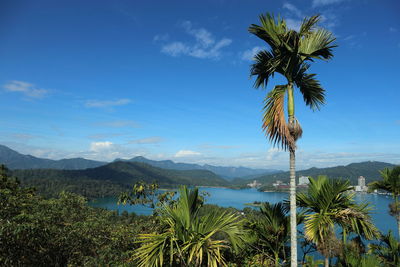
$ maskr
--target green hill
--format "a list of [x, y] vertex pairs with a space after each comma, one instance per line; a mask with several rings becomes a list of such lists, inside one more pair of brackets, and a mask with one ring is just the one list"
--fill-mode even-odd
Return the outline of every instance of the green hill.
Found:
[[[309, 176], [316, 177], [319, 175], [326, 175], [330, 178], [342, 178], [349, 179], [353, 185], [357, 185], [357, 180], [359, 176], [364, 176], [366, 179], [366, 183], [372, 182], [372, 181], [380, 179], [379, 170], [386, 168], [391, 168], [396, 165], [388, 163], [373, 161], [367, 161], [369, 162], [354, 163], [344, 166], [340, 166], [325, 168], [315, 168], [315, 167], [305, 170], [301, 170], [296, 172], [296, 177], [303, 176]], [[281, 173], [261, 176], [250, 179], [245, 182], [237, 180], [234, 182], [244, 184], [256, 180], [264, 185], [270, 185], [277, 180], [281, 180], [284, 182], [289, 182], [289, 172], [283, 172]]]
[[24, 186], [35, 186], [41, 194], [51, 196], [63, 190], [81, 194], [88, 197], [94, 197], [113, 196], [124, 190], [126, 190], [136, 182], [140, 181], [151, 182], [158, 182], [161, 187], [165, 187], [172, 188], [182, 184], [186, 185], [201, 186], [226, 186], [228, 182], [210, 171], [204, 170], [177, 170], [163, 169], [152, 166], [145, 163], [133, 162], [122, 162], [118, 161], [100, 167], [81, 170], [66, 170], [44, 169], [16, 170], [12, 171], [13, 175], [19, 178]]
[[82, 158], [74, 158], [57, 160], [53, 160], [49, 159], [39, 158], [29, 155], [25, 155], [11, 149], [4, 145], [0, 145], [0, 163], [5, 165], [11, 169], [37, 169], [41, 168], [58, 169], [77, 169], [94, 168], [106, 164], [105, 162], [95, 161]]

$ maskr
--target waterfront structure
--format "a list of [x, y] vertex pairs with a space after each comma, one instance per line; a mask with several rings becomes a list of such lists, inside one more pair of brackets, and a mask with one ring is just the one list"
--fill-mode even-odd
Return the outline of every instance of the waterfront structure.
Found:
[[273, 184], [274, 187], [278, 187], [282, 185], [287, 185], [285, 184], [280, 180], [278, 180], [274, 183]]
[[358, 181], [358, 185], [355, 186], [355, 191], [358, 192], [367, 192], [368, 190], [368, 186], [365, 185], [365, 178], [363, 176], [359, 176]]
[[257, 182], [257, 180], [255, 180], [251, 183], [247, 184], [248, 186], [252, 188], [256, 188], [261, 186], [261, 183]]

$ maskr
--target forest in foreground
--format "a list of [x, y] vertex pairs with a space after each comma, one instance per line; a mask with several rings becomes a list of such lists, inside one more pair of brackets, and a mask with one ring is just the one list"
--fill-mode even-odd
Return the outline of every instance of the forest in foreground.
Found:
[[[45, 199], [31, 188], [21, 187], [18, 179], [10, 176], [8, 171], [3, 165], [0, 176], [0, 261], [3, 266], [180, 266], [286, 266], [290, 260], [289, 233], [289, 219], [287, 203], [270, 204], [264, 202], [259, 209], [246, 208], [242, 211], [204, 204], [204, 197], [197, 190], [181, 187], [179, 199], [173, 198], [173, 192], [156, 193], [158, 186], [154, 184], [138, 183], [134, 186], [132, 191], [120, 196], [120, 201], [129, 204], [142, 204], [156, 207], [152, 216], [138, 216], [133, 213], [109, 211], [88, 206], [85, 198], [74, 193], [62, 192], [58, 197]], [[392, 233], [380, 233], [372, 223], [367, 206], [357, 205], [352, 199], [350, 182], [319, 177], [318, 179], [310, 179], [311, 185], [307, 192], [298, 193], [298, 206], [302, 208], [298, 223], [305, 225], [305, 232], [300, 232], [299, 244], [304, 252], [299, 258], [299, 262], [305, 266], [320, 266], [324, 257], [334, 266], [398, 266], [400, 257], [400, 245]], [[328, 212], [324, 213], [317, 208], [325, 204]], [[332, 214], [333, 209], [337, 215]]]

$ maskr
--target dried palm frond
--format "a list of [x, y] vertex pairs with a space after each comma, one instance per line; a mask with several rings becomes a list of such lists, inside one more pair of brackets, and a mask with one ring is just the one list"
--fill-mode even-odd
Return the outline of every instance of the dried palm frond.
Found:
[[262, 127], [266, 134], [274, 145], [279, 145], [285, 150], [292, 148], [295, 148], [295, 140], [290, 132], [288, 125], [285, 119], [284, 108], [284, 95], [287, 89], [287, 85], [277, 85], [267, 96], [264, 101], [265, 104], [263, 110], [264, 110], [263, 123]]

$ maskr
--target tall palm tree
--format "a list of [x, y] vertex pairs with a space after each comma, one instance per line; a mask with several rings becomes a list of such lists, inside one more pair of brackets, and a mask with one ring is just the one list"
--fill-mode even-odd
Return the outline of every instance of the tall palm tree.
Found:
[[[299, 31], [288, 28], [285, 21], [280, 16], [276, 19], [268, 13], [260, 16], [261, 25], [252, 24], [248, 31], [266, 42], [270, 49], [258, 52], [254, 58], [254, 63], [251, 68], [251, 75], [256, 77], [254, 87], [266, 87], [270, 77], [277, 73], [281, 74], [288, 82], [283, 85], [276, 85], [273, 90], [269, 92], [264, 101], [263, 128], [271, 141], [275, 145], [281, 146], [285, 151], [289, 150], [290, 154], [290, 203], [291, 225], [291, 266], [297, 266], [296, 208], [295, 154], [296, 146], [296, 140], [302, 136], [302, 130], [295, 116], [294, 101], [294, 88], [297, 87], [300, 91], [306, 104], [313, 110], [319, 109], [325, 100], [325, 91], [313, 74], [307, 73], [311, 62], [317, 59], [328, 60], [333, 57], [332, 48], [337, 47], [333, 43], [335, 39], [330, 31], [315, 27], [320, 19], [319, 15], [304, 19]], [[287, 108], [288, 122], [285, 121], [284, 100], [285, 94], [287, 94]]]
[[[318, 179], [309, 178], [310, 183], [307, 192], [297, 193], [297, 203], [306, 213], [304, 222], [305, 238], [315, 243], [318, 249], [325, 257], [325, 266], [329, 266], [329, 258], [336, 254], [335, 250], [339, 251], [340, 249], [336, 244], [340, 244], [335, 233], [335, 227], [338, 226], [342, 228], [344, 237], [348, 233], [354, 233], [366, 239], [372, 239], [380, 237], [379, 232], [372, 222], [367, 204], [356, 204], [353, 199], [355, 194], [350, 192], [353, 189], [348, 180], [344, 181], [341, 180], [329, 179], [325, 176], [319, 176]], [[344, 242], [347, 239], [343, 238]]]
[[400, 240], [400, 205], [399, 201], [400, 191], [400, 166], [397, 166], [392, 169], [385, 168], [384, 170], [380, 171], [381, 176], [383, 180], [373, 182], [368, 185], [370, 191], [376, 190], [376, 189], [385, 191], [391, 193], [394, 199], [394, 203], [389, 205], [390, 214], [396, 218], [398, 227], [398, 234]]
[[[180, 196], [176, 203], [172, 204], [163, 204], [159, 211], [162, 229], [159, 233], [143, 234], [139, 235], [138, 242], [142, 245], [136, 250], [133, 258], [137, 261], [138, 266], [154, 267], [166, 264], [173, 266], [201, 266], [205, 265], [213, 267], [222, 266], [226, 266], [226, 262], [223, 256], [223, 250], [228, 249], [237, 250], [244, 242], [247, 233], [242, 229], [242, 218], [236, 214], [225, 212], [211, 212], [203, 216], [199, 216], [199, 212], [202, 205], [202, 199], [199, 195], [197, 188], [193, 189], [188, 189], [182, 186], [179, 191]], [[217, 238], [217, 235], [227, 237], [225, 238]]]

